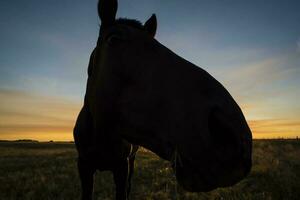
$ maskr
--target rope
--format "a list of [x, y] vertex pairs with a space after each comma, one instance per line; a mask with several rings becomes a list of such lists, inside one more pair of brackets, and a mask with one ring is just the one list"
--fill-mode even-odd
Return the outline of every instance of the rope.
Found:
[[134, 145], [130, 144], [130, 151], [128, 157], [131, 157], [133, 152], [133, 146]]

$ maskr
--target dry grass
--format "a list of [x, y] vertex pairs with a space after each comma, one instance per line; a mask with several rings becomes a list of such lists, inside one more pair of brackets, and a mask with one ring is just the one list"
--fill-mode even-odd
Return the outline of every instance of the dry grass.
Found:
[[[292, 140], [256, 140], [254, 143], [253, 166], [252, 171], [248, 178], [233, 187], [227, 188], [221, 188], [208, 193], [191, 193], [183, 191], [179, 186], [176, 193], [176, 183], [171, 170], [169, 164], [151, 153], [146, 151], [140, 151], [137, 157], [135, 174], [133, 178], [131, 200], [164, 200], [177, 198], [190, 200], [203, 199], [296, 199], [300, 198], [300, 141]], [[0, 142], [0, 199], [20, 199], [24, 200], [29, 199], [52, 199], [79, 199], [80, 193], [79, 181], [76, 168], [76, 152], [72, 143], [41, 143], [19, 142]], [[113, 199], [114, 193], [114, 187], [111, 174], [107, 172], [96, 173], [95, 188], [95, 199]]]

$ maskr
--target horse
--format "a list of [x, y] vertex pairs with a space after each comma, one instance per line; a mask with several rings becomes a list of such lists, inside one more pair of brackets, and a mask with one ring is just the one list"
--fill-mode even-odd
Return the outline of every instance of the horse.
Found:
[[[88, 70], [88, 77], [84, 105], [77, 120], [74, 130], [74, 136], [78, 154], [78, 165], [82, 186], [82, 199], [90, 199], [92, 191], [92, 169], [105, 165], [102, 169], [110, 170], [119, 167], [123, 170], [113, 170], [117, 187], [116, 198], [120, 200], [128, 198], [128, 175], [126, 171], [126, 160], [130, 160], [130, 151], [132, 144], [142, 146], [150, 150], [162, 158], [170, 162], [175, 174], [176, 180], [183, 189], [194, 192], [206, 192], [221, 187], [232, 186], [247, 176], [251, 170], [252, 160], [252, 134], [241, 109], [225, 87], [206, 71], [177, 55], [155, 39], [157, 21], [155, 13], [143, 24], [137, 20], [120, 18], [116, 19], [118, 4], [117, 0], [98, 0], [98, 13], [101, 23], [97, 44], [92, 53]], [[116, 163], [125, 163], [121, 165], [115, 166]]]

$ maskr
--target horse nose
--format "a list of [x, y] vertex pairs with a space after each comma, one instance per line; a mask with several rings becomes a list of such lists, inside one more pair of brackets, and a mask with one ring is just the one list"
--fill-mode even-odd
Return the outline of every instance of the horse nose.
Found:
[[250, 172], [252, 164], [252, 143], [251, 136], [251, 132], [247, 125], [245, 121], [238, 116], [232, 115], [228, 115], [220, 110], [215, 110], [210, 113], [209, 120], [209, 126], [210, 134], [212, 139], [212, 143], [216, 150], [216, 158], [219, 162], [224, 164], [227, 163], [233, 169], [235, 169], [235, 172], [233, 176], [240, 177], [246, 176]]

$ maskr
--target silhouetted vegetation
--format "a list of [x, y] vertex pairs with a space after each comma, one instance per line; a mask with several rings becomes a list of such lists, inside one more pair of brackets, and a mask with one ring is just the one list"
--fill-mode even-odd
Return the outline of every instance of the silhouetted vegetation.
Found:
[[0, 142], [28, 142], [32, 143], [35, 142], [39, 142], [37, 140], [27, 139], [20, 139], [18, 140], [0, 140]]
[[[144, 200], [157, 199], [161, 200], [174, 199], [176, 194], [179, 199], [193, 200], [199, 199], [297, 199], [300, 195], [300, 140], [255, 140], [253, 152], [253, 166], [251, 174], [241, 182], [233, 187], [227, 188], [221, 188], [208, 193], [189, 193], [184, 191], [178, 186], [176, 190], [176, 183], [171, 169], [169, 163], [162, 160], [150, 152], [143, 150], [137, 154], [136, 164], [136, 168], [132, 182], [131, 200]], [[50, 142], [0, 142], [0, 199], [79, 199], [80, 193], [80, 188], [76, 165], [76, 155], [74, 144], [68, 142], [64, 143]], [[114, 195], [114, 186], [111, 173], [106, 172], [96, 173], [95, 186], [95, 199], [113, 199]]]

